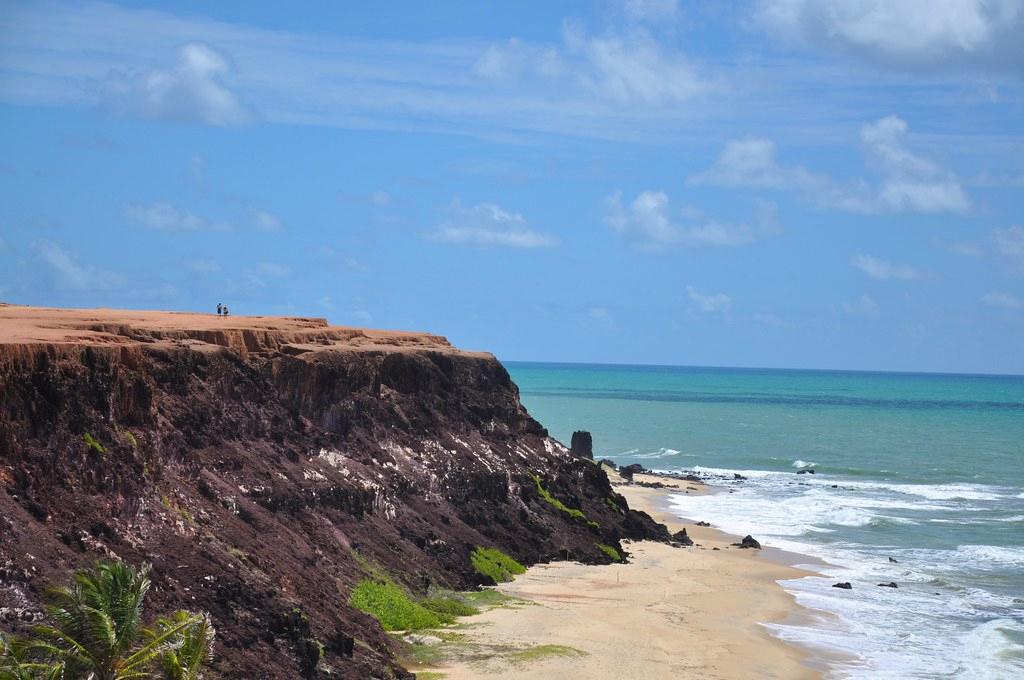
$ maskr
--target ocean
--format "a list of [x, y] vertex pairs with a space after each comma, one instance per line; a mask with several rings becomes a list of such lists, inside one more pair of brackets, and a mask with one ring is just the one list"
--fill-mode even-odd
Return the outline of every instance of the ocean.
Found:
[[[806, 647], [838, 678], [1024, 678], [1024, 377], [966, 375], [528, 363], [505, 362], [529, 411], [557, 438], [567, 443], [576, 428], [591, 431], [596, 455], [624, 464], [639, 463], [650, 469], [746, 476], [746, 481], [726, 482], [722, 494], [675, 496], [673, 505], [680, 517], [704, 520], [735, 535], [751, 534], [763, 544], [817, 558], [825, 563], [809, 565], [822, 575], [782, 583], [809, 612], [790, 621], [768, 625], [775, 635]], [[849, 580], [852, 591], [831, 587]], [[896, 581], [898, 590], [876, 585]]]

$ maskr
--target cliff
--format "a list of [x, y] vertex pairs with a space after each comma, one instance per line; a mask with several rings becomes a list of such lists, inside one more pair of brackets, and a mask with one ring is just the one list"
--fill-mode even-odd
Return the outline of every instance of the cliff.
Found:
[[[381, 569], [415, 593], [435, 585], [461, 590], [484, 583], [468, 560], [475, 546], [496, 547], [527, 564], [567, 557], [588, 562], [608, 561], [597, 542], [621, 548], [620, 538], [668, 538], [664, 528], [626, 506], [594, 462], [574, 456], [527, 413], [507, 372], [491, 354], [458, 351], [440, 336], [331, 327], [323, 319], [251, 317], [109, 310], [58, 310], [0, 305], [0, 629], [18, 632], [39, 616], [43, 588], [66, 579], [71, 570], [106, 555], [153, 565], [156, 610], [183, 608], [209, 610], [218, 631], [216, 671], [222, 678], [411, 677], [395, 663], [396, 644], [372, 618], [348, 606], [350, 589], [367, 574]], [[585, 520], [565, 513], [543, 497], [533, 476], [563, 505], [582, 510]]]

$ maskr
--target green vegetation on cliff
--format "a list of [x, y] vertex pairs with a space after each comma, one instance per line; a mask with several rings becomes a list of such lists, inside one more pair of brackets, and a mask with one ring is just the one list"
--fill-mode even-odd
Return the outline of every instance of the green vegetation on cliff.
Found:
[[350, 605], [376, 618], [386, 631], [405, 630], [415, 630], [438, 627], [442, 624], [441, 618], [434, 612], [413, 600], [405, 590], [391, 581], [382, 581], [366, 578], [359, 582], [353, 590], [349, 601]]
[[601, 543], [595, 543], [596, 546], [610, 558], [614, 561], [619, 562], [623, 562], [622, 557], [618, 550], [612, 546]]
[[499, 583], [511, 581], [515, 575], [524, 574], [526, 570], [523, 565], [499, 550], [492, 548], [486, 548], [477, 546], [473, 551], [470, 558], [472, 565], [477, 572], [489, 578], [495, 583]]

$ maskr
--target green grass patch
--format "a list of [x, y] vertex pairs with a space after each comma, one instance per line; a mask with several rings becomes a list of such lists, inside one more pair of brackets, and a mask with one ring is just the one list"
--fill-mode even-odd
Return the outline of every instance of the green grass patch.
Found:
[[350, 605], [376, 618], [385, 630], [414, 630], [439, 627], [442, 623], [438, 615], [410, 598], [407, 592], [393, 582], [362, 579], [353, 590], [349, 601]]
[[610, 558], [614, 561], [619, 562], [623, 562], [622, 557], [618, 550], [612, 546], [601, 543], [595, 543], [596, 546]]
[[514, 664], [525, 664], [550, 658], [561, 657], [579, 657], [586, 656], [587, 652], [572, 647], [561, 645], [538, 645], [529, 648], [514, 652], [508, 656], [508, 660]]
[[442, 622], [446, 624], [454, 622], [457, 617], [464, 616], [470, 616], [479, 613], [478, 609], [454, 597], [430, 597], [420, 601], [419, 604], [424, 608], [434, 613]]
[[481, 589], [483, 590], [459, 593], [460, 598], [469, 605], [479, 610], [485, 610], [502, 607], [509, 607], [514, 605], [527, 604], [529, 601], [507, 595], [495, 589]]
[[535, 483], [539, 495], [549, 504], [573, 518], [586, 520], [586, 516], [581, 510], [574, 508], [570, 508], [556, 498], [547, 490], [543, 486], [539, 476], [535, 475], [531, 475]]
[[515, 560], [499, 550], [492, 548], [484, 548], [477, 546], [470, 556], [471, 564], [478, 573], [488, 577], [495, 583], [499, 583], [511, 581], [515, 575], [525, 573], [526, 568]]
[[622, 508], [618, 505], [616, 501], [609, 497], [605, 497], [604, 501], [606, 505], [619, 514], [623, 514]]
[[416, 673], [417, 680], [442, 680], [448, 676], [445, 673], [428, 671], [425, 672], [421, 671]]
[[101, 454], [105, 454], [107, 449], [99, 442], [88, 432], [87, 432], [82, 435], [82, 439], [89, 448]]

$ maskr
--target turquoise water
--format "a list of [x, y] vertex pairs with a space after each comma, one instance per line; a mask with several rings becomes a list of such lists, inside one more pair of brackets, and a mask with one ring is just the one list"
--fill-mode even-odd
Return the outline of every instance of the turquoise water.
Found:
[[[845, 651], [852, 660], [831, 665], [835, 677], [1024, 677], [1024, 657], [1024, 377], [666, 367], [506, 363], [529, 411], [559, 439], [566, 442], [574, 429], [587, 429], [594, 434], [595, 455], [658, 469], [746, 475], [747, 481], [726, 483], [732, 493], [676, 498], [679, 515], [706, 520], [735, 533], [753, 533], [763, 543], [825, 559], [824, 576], [784, 583], [806, 607], [834, 615], [813, 617], [810, 624], [772, 626], [775, 633], [813, 648]], [[836, 580], [852, 581], [852, 592], [830, 588]], [[876, 583], [896, 581], [900, 589], [879, 588]], [[816, 474], [796, 475], [799, 468], [813, 468]]]

